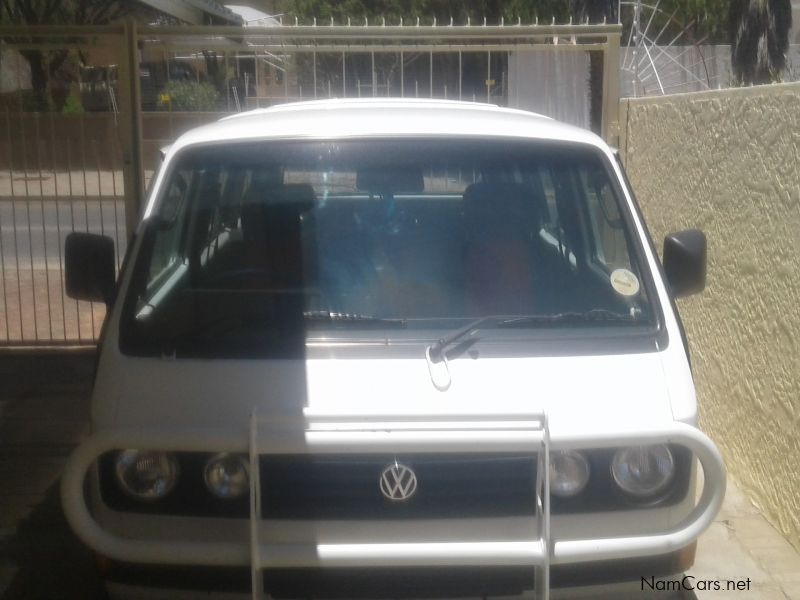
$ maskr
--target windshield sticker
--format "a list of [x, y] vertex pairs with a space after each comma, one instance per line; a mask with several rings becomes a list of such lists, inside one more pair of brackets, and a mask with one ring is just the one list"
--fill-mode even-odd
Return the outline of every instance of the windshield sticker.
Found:
[[633, 296], [639, 293], [640, 287], [639, 281], [635, 274], [628, 270], [623, 268], [620, 268], [613, 271], [610, 276], [610, 281], [612, 286], [616, 292], [624, 296]]

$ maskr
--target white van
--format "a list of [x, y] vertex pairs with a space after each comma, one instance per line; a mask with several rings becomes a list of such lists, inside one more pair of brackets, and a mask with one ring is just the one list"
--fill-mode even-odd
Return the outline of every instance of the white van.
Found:
[[[112, 597], [169, 597], [390, 598], [548, 596], [550, 588], [632, 581], [682, 572], [692, 564], [696, 539], [713, 520], [725, 494], [725, 468], [715, 445], [697, 429], [697, 408], [688, 351], [674, 299], [704, 289], [706, 242], [701, 231], [684, 231], [665, 238], [662, 268], [619, 162], [601, 138], [535, 114], [480, 104], [390, 100], [303, 102], [235, 115], [181, 136], [165, 156], [116, 285], [112, 241], [99, 236], [73, 233], [66, 244], [66, 286], [71, 298], [106, 301], [108, 308], [93, 395], [92, 434], [71, 457], [63, 477], [62, 498], [69, 524], [95, 552]], [[697, 464], [705, 476], [701, 495], [696, 493]]]

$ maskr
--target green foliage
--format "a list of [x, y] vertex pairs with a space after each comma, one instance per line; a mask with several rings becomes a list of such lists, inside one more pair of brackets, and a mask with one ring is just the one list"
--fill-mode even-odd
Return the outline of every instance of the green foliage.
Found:
[[482, 23], [485, 16], [489, 24], [497, 24], [502, 17], [507, 23], [515, 22], [520, 17], [524, 23], [532, 23], [536, 17], [548, 21], [554, 17], [562, 22], [569, 18], [569, 4], [563, 0], [539, 0], [535, 2], [528, 0], [322, 0], [278, 0], [276, 8], [278, 12], [286, 14], [290, 20], [296, 17], [306, 23], [315, 17], [322, 22], [327, 22], [332, 16], [337, 24], [346, 23], [349, 17], [353, 24], [362, 24], [365, 17], [373, 24], [380, 24], [383, 17], [388, 24], [398, 24], [401, 17], [407, 25], [415, 22], [418, 16], [422, 25], [430, 25], [435, 17], [439, 25], [449, 24], [451, 16], [456, 24], [465, 24], [468, 18], [474, 24]]
[[[654, 16], [649, 8], [642, 8], [641, 28], [647, 28], [648, 45], [654, 41], [659, 45], [667, 45], [671, 43], [686, 46], [696, 44], [728, 44], [727, 9], [729, 0], [662, 0], [658, 4], [658, 10]], [[623, 29], [622, 41], [623, 45], [630, 39], [634, 8], [630, 5], [621, 6]]]
[[[40, 25], [77, 24], [84, 25], [108, 23], [127, 15], [134, 3], [129, 0], [0, 0], [0, 25]], [[29, 63], [31, 74], [31, 83], [33, 90], [33, 104], [29, 110], [44, 111], [54, 109], [59, 110], [66, 97], [62, 87], [60, 96], [55, 88], [61, 83], [75, 80], [74, 65], [70, 64], [70, 52], [64, 49], [55, 49], [48, 51], [34, 48], [20, 50], [20, 55]], [[24, 37], [17, 40], [24, 41]]]
[[[439, 25], [449, 24], [451, 16], [456, 24], [465, 24], [468, 18], [474, 24], [481, 24], [485, 16], [488, 24], [498, 24], [502, 18], [508, 24], [517, 22], [518, 17], [524, 23], [532, 23], [538, 16], [539, 22], [550, 22], [554, 17], [557, 23], [567, 23], [570, 17], [582, 21], [588, 16], [591, 22], [602, 22], [604, 15], [611, 23], [616, 17], [617, 0], [345, 0], [277, 0], [274, 12], [286, 15], [283, 22], [292, 22], [296, 16], [304, 24], [316, 17], [320, 23], [327, 23], [332, 16], [336, 24], [345, 24], [350, 17], [352, 24], [363, 24], [365, 16], [371, 24], [380, 24], [383, 17], [388, 24], [398, 24], [401, 16], [406, 24], [415, 23], [418, 16], [422, 25], [430, 25], [435, 17]], [[650, 26], [650, 32], [653, 37], [663, 30], [659, 42], [666, 43], [679, 34], [689, 43], [708, 42], [727, 43], [727, 9], [729, 0], [662, 0], [658, 3], [659, 11]], [[623, 7], [623, 22], [630, 22], [632, 7]], [[627, 27], [622, 42], [627, 42]]]
[[680, 35], [678, 42], [684, 45], [696, 43], [727, 43], [727, 13], [729, 0], [662, 0], [659, 5], [660, 13], [653, 21], [650, 27], [650, 31], [654, 36], [664, 29], [658, 43], [668, 44], [674, 37]]
[[685, 24], [692, 23], [689, 30], [694, 41], [698, 42], [705, 38], [706, 43], [715, 43], [724, 44], [728, 42], [728, 28], [727, 11], [730, 0], [680, 0], [678, 5], [682, 12], [677, 13]]
[[182, 111], [212, 111], [218, 109], [219, 95], [216, 89], [210, 84], [205, 82], [185, 81], [170, 81], [162, 90], [159, 101], [159, 107], [165, 110]]
[[786, 55], [789, 47], [789, 33], [792, 23], [792, 8], [790, 0], [731, 0], [729, 12], [731, 39], [732, 72], [735, 82], [741, 85], [764, 84], [782, 81], [784, 71], [787, 65]]
[[62, 110], [62, 114], [71, 114], [75, 115], [84, 114], [85, 112], [81, 99], [80, 92], [77, 86], [71, 86], [70, 92], [65, 101]]
[[110, 22], [123, 16], [128, 12], [131, 3], [125, 0], [0, 0], [0, 23], [7, 24], [25, 24], [29, 25], [44, 24], [97, 24]]

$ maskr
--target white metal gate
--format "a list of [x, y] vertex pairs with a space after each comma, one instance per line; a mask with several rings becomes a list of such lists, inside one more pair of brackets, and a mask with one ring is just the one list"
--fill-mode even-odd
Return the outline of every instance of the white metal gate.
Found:
[[[159, 149], [190, 128], [232, 112], [303, 99], [369, 96], [428, 97], [471, 100], [534, 110], [584, 125], [587, 52], [604, 53], [602, 136], [616, 144], [618, 123], [620, 25], [467, 24], [369, 23], [362, 20], [345, 24], [299, 23], [266, 27], [137, 26], [133, 21], [107, 26], [0, 26], [0, 60], [8, 61], [13, 52], [36, 49], [48, 60], [57, 52], [68, 52], [105, 75], [100, 82], [77, 78], [82, 99], [89, 84], [94, 98], [104, 98], [93, 111], [74, 114], [26, 111], [24, 105], [0, 109], [0, 346], [91, 344], [96, 341], [105, 311], [101, 304], [71, 301], [63, 292], [63, 244], [65, 235], [74, 230], [102, 233], [115, 239], [119, 266], [128, 237], [140, 215], [145, 187], [155, 167]], [[180, 108], [164, 82], [194, 80], [211, 84], [218, 96], [213, 107]], [[574, 105], [570, 112], [563, 113], [568, 97]], [[553, 58], [567, 56], [561, 65]]]

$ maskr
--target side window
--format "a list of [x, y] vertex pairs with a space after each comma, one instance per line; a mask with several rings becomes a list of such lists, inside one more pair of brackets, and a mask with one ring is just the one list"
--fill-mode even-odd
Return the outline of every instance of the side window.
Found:
[[200, 254], [201, 264], [204, 264], [208, 249], [214, 245], [217, 238], [222, 231], [221, 211], [220, 202], [225, 176], [218, 168], [207, 168], [197, 173], [196, 177], [197, 181], [193, 195], [193, 211], [191, 223], [192, 237], [190, 244], [192, 252]]
[[208, 219], [202, 233], [204, 239], [200, 249], [200, 263], [204, 266], [218, 254], [219, 250], [230, 242], [232, 226], [237, 223], [240, 211], [241, 193], [242, 187], [238, 180], [241, 172], [233, 172], [213, 170], [204, 173], [202, 191], [203, 197], [202, 202], [206, 210]]
[[184, 221], [181, 217], [187, 206], [187, 200], [191, 183], [191, 171], [178, 171], [173, 174], [166, 194], [159, 209], [157, 216], [163, 224], [156, 235], [147, 281], [147, 289], [159, 285], [159, 281], [180, 261], [181, 228], [180, 224]]
[[555, 191], [551, 175], [548, 169], [544, 167], [540, 167], [539, 175], [542, 182], [546, 201], [547, 210], [547, 214], [543, 216], [543, 228], [553, 236], [558, 237], [559, 222]]
[[609, 273], [618, 268], [630, 269], [630, 263], [622, 220], [621, 216], [606, 174], [601, 171], [590, 169], [581, 170], [580, 179], [586, 201], [589, 225], [594, 239], [592, 261]]
[[553, 174], [548, 166], [542, 164], [538, 169], [547, 207], [546, 214], [542, 215], [542, 227], [539, 233], [541, 239], [557, 253], [574, 271], [577, 267], [577, 262], [575, 254], [569, 243], [558, 208], [557, 191]]

